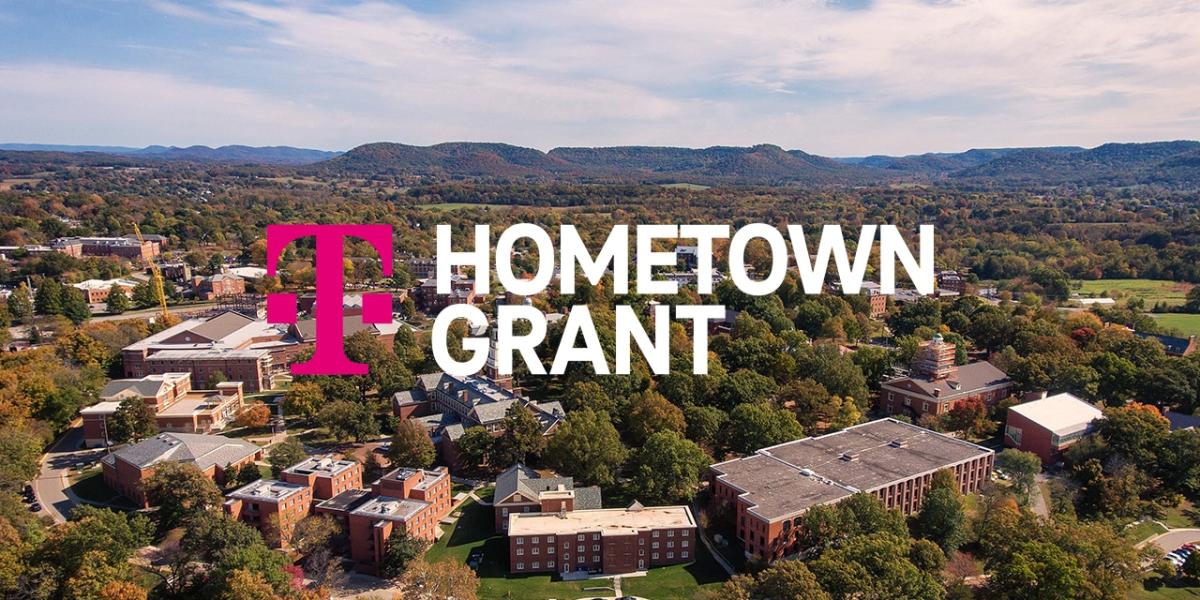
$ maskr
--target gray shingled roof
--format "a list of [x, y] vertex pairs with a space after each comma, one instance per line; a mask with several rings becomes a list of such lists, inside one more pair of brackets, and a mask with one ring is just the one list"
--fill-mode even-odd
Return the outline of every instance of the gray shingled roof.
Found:
[[[1007, 383], [1011, 381], [1007, 374], [987, 361], [980, 361], [956, 367], [956, 371], [950, 377], [935, 380], [924, 376], [914, 376], [890, 380], [884, 385], [899, 386], [909, 382], [928, 398], [941, 401], [951, 398], [972, 394], [986, 388]], [[952, 387], [952, 383], [959, 387]]]
[[497, 477], [494, 497], [496, 501], [501, 501], [518, 492], [532, 500], [536, 500], [540, 492], [555, 490], [560, 486], [575, 492], [574, 508], [578, 510], [587, 509], [598, 509], [602, 507], [601, 488], [593, 486], [576, 488], [572, 477], [553, 477], [543, 478], [534, 470], [522, 464], [518, 463], [502, 473]]
[[215, 464], [223, 467], [258, 453], [261, 449], [257, 445], [241, 440], [215, 435], [176, 433], [162, 433], [138, 443], [120, 448], [102, 460], [112, 465], [118, 459], [143, 469], [161, 461], [191, 462], [203, 470]]
[[119, 379], [108, 382], [98, 396], [103, 399], [114, 398], [128, 391], [140, 397], [154, 397], [161, 391], [164, 384], [162, 378], [156, 379]]
[[190, 329], [191, 333], [212, 340], [220, 340], [251, 323], [256, 320], [239, 313], [231, 311], [227, 311], [208, 320]]

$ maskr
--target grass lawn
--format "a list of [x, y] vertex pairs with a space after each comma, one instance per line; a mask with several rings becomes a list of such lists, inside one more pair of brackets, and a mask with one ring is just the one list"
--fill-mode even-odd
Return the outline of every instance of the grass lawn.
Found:
[[722, 568], [711, 555], [703, 544], [696, 541], [696, 559], [693, 563], [650, 569], [644, 577], [622, 578], [622, 590], [624, 594], [638, 596], [655, 600], [684, 600], [692, 598], [699, 589], [717, 587], [728, 578]]
[[1186, 335], [1200, 335], [1200, 314], [1170, 313], [1152, 313], [1148, 315], [1157, 321], [1160, 326], [1167, 329], [1175, 329]]
[[[514, 598], [536, 600], [551, 598], [569, 599], [590, 596], [585, 588], [612, 585], [605, 580], [561, 581], [549, 575], [527, 575], [513, 576], [508, 573], [508, 547], [505, 537], [493, 531], [493, 510], [469, 499], [454, 511], [461, 514], [455, 526], [427, 551], [425, 558], [431, 562], [447, 560], [465, 562], [473, 549], [484, 548], [484, 559], [478, 573], [480, 578], [479, 597], [484, 600], [504, 598], [510, 592]], [[645, 577], [623, 579], [623, 590], [628, 593], [658, 600], [689, 599], [700, 586], [715, 586], [724, 580], [724, 572], [700, 545], [695, 563], [649, 570]]]
[[1185, 499], [1176, 507], [1171, 508], [1167, 510], [1164, 516], [1160, 521], [1172, 528], [1189, 528], [1196, 527], [1200, 520], [1200, 516], [1191, 502]]
[[1166, 529], [1157, 523], [1150, 521], [1146, 521], [1124, 530], [1123, 534], [1125, 538], [1135, 543], [1148, 539], [1153, 536], [1166, 532]]
[[1151, 577], [1146, 580], [1146, 586], [1135, 586], [1128, 594], [1129, 600], [1171, 600], [1200, 599], [1200, 588], [1179, 586], [1176, 582], [1171, 582], [1166, 585], [1160, 585], [1157, 578]]
[[1082, 297], [1113, 297], [1119, 299], [1131, 297], [1139, 297], [1144, 300], [1147, 310], [1160, 302], [1164, 302], [1168, 305], [1180, 305], [1184, 303], [1187, 292], [1191, 289], [1191, 284], [1162, 280], [1140, 279], [1103, 279], [1076, 282], [1081, 286], [1077, 289]]
[[83, 500], [103, 504], [110, 504], [127, 507], [133, 509], [133, 504], [109, 488], [103, 479], [101, 468], [97, 466], [81, 473], [69, 477], [70, 485], [68, 489]]
[[493, 531], [493, 515], [491, 507], [480, 505], [472, 500], [467, 500], [456, 511], [462, 514], [452, 530], [445, 532], [440, 540], [427, 551], [426, 559], [431, 562], [450, 560], [465, 563], [471, 551], [482, 546], [484, 550], [484, 559], [478, 571], [480, 580], [479, 597], [485, 600], [504, 598], [510, 591], [514, 598], [530, 599], [563, 598], [577, 598], [585, 595], [584, 588], [597, 583], [584, 581], [554, 581], [550, 575], [534, 575], [512, 576], [508, 574], [508, 548], [505, 537]]

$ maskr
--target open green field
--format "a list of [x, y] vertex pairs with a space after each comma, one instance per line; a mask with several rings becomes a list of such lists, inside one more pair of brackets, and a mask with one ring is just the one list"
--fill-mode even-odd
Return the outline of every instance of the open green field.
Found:
[[101, 468], [97, 466], [80, 473], [74, 474], [69, 477], [69, 490], [85, 501], [100, 504], [121, 506], [133, 509], [134, 505], [129, 501], [112, 490], [104, 481]]
[[474, 208], [490, 208], [491, 205], [476, 203], [434, 203], [430, 204], [418, 204], [416, 208], [427, 210], [440, 211], [444, 212]]
[[665, 188], [680, 189], [684, 189], [692, 191], [699, 191], [709, 189], [711, 186], [689, 183], [669, 183], [667, 184], [661, 184], [661, 187]]
[[1150, 587], [1136, 587], [1130, 591], [1128, 597], [1131, 600], [1191, 600], [1200, 599], [1200, 588], [1194, 587], [1176, 587], [1172, 584], [1159, 587], [1153, 585]]
[[[586, 591], [590, 588], [610, 586], [611, 582], [604, 579], [576, 581], [561, 581], [549, 575], [509, 575], [508, 570], [508, 546], [504, 536], [493, 531], [493, 515], [491, 507], [468, 500], [453, 512], [460, 514], [458, 523], [426, 552], [426, 559], [432, 562], [447, 560], [465, 562], [474, 548], [484, 549], [484, 559], [478, 571], [480, 580], [479, 597], [485, 600], [500, 599], [511, 593], [511, 597], [532, 600], [555, 598], [566, 599], [610, 595], [607, 591]], [[623, 593], [659, 600], [688, 599], [700, 588], [719, 585], [724, 579], [724, 573], [702, 545], [698, 547], [697, 560], [691, 564], [652, 569], [644, 577], [622, 578]]]
[[1171, 306], [1182, 305], [1192, 284], [1162, 280], [1140, 279], [1103, 279], [1074, 282], [1081, 297], [1111, 297], [1119, 300], [1132, 297], [1143, 298], [1147, 309], [1161, 302]]
[[1149, 314], [1163, 327], [1169, 329], [1175, 329], [1186, 335], [1195, 335], [1200, 336], [1200, 314], [1168, 313], [1159, 313], [1155, 314]]

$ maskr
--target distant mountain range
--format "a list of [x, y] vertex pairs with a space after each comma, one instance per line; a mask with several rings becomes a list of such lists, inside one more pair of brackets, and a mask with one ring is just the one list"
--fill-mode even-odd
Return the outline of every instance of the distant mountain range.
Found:
[[9, 143], [0, 145], [0, 151], [40, 152], [73, 154], [80, 153], [91, 153], [174, 161], [275, 165], [301, 165], [315, 163], [338, 156], [339, 152], [297, 148], [285, 146], [255, 147], [240, 145], [229, 145], [216, 148], [199, 145], [183, 147], [153, 145], [142, 148], [115, 146], [83, 146]]
[[343, 153], [287, 147], [207, 146], [129, 148], [125, 147], [0, 144], [0, 165], [37, 164], [129, 165], [164, 161], [279, 166], [311, 174], [362, 177], [378, 176], [422, 176], [513, 181], [632, 182], [657, 183], [683, 182], [714, 185], [873, 185], [904, 182], [960, 184], [978, 186], [1047, 186], [1070, 185], [1120, 186], [1152, 184], [1181, 188], [1200, 188], [1200, 141], [1174, 141], [1145, 143], [1109, 143], [1095, 148], [1059, 147], [974, 149], [959, 153], [829, 158], [773, 146], [688, 148], [639, 146], [555, 148], [549, 152], [501, 143], [454, 142], [423, 146], [386, 142], [366, 144]]

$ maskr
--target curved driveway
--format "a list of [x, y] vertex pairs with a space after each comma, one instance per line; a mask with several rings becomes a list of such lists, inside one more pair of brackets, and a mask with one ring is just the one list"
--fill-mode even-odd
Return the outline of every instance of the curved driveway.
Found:
[[69, 485], [69, 475], [71, 468], [90, 462], [104, 450], [100, 449], [79, 449], [83, 439], [82, 427], [74, 427], [61, 437], [47, 452], [42, 458], [41, 471], [37, 479], [33, 483], [35, 495], [42, 508], [41, 514], [45, 514], [53, 518], [55, 522], [64, 522], [74, 506], [79, 503], [79, 499], [67, 489]]

